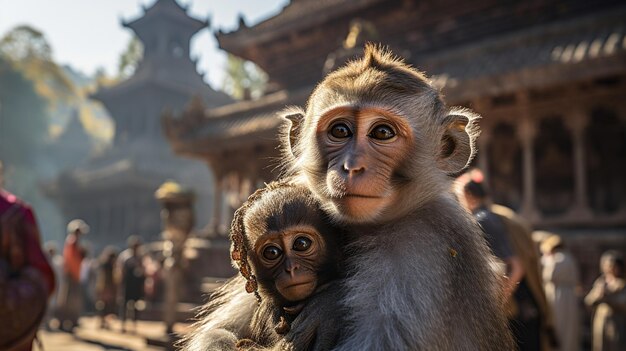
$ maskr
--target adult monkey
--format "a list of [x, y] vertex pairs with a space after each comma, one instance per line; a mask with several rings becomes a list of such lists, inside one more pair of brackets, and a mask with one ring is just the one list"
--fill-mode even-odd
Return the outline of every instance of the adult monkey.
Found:
[[[344, 281], [344, 304], [348, 322], [337, 350], [513, 350], [514, 346], [503, 311], [502, 284], [493, 267], [494, 260], [475, 221], [462, 209], [451, 191], [452, 175], [464, 169], [474, 155], [474, 141], [478, 133], [475, 123], [477, 116], [465, 110], [448, 110], [436, 89], [431, 86], [424, 76], [387, 52], [369, 44], [363, 57], [328, 75], [313, 92], [304, 111], [293, 111], [287, 117], [292, 123], [285, 141], [288, 167], [293, 174], [300, 177], [321, 200], [332, 217], [346, 224], [352, 234], [349, 239], [348, 277]], [[240, 326], [236, 321], [250, 305], [225, 300], [214, 302], [215, 311], [207, 316], [187, 346], [210, 344], [216, 330], [238, 333]], [[240, 298], [240, 294], [230, 292], [232, 297]], [[201, 347], [186, 350], [206, 350]]]

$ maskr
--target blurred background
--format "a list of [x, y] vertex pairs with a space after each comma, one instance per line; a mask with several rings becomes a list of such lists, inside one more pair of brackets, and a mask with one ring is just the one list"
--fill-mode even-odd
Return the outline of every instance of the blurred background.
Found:
[[[541, 242], [556, 233], [575, 262], [577, 307], [580, 311], [577, 348], [590, 348], [594, 309], [582, 303], [600, 272], [601, 253], [613, 249], [618, 258], [626, 252], [626, 4], [613, 0], [456, 1], [452, 0], [231, 0], [134, 0], [88, 1], [0, 0], [0, 159], [3, 164], [3, 187], [33, 206], [44, 242], [58, 254], [66, 239], [68, 222], [80, 217], [90, 228], [80, 240], [85, 268], [83, 316], [97, 315], [95, 287], [105, 247], [119, 253], [118, 262], [133, 249], [126, 239], [134, 234], [142, 245], [143, 289], [139, 319], [144, 331], [136, 339], [118, 338], [118, 319], [110, 334], [95, 333], [96, 319], [82, 319], [77, 339], [50, 331], [42, 337], [52, 351], [58, 347], [138, 349], [158, 348], [164, 312], [165, 278], [159, 275], [169, 256], [185, 264], [181, 276], [185, 283], [176, 296], [176, 321], [183, 322], [219, 282], [235, 273], [228, 258], [228, 229], [233, 213], [252, 191], [277, 176], [277, 132], [281, 119], [275, 114], [287, 105], [301, 105], [324, 74], [361, 54], [365, 41], [380, 42], [433, 79], [449, 104], [471, 108], [482, 115], [478, 158], [473, 162], [493, 202], [514, 210], [532, 230], [537, 252]], [[190, 210], [189, 227], [180, 243], [164, 234], [181, 196]]]

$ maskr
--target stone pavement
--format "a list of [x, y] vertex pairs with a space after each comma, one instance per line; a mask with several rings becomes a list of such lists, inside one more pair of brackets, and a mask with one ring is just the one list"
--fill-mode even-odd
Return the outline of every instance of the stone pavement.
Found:
[[[40, 330], [39, 337], [42, 342], [45, 351], [92, 351], [113, 350], [136, 351], [162, 351], [165, 349], [147, 345], [146, 341], [146, 337], [157, 338], [163, 338], [165, 335], [165, 326], [161, 322], [143, 321], [139, 321], [135, 332], [131, 323], [126, 324], [131, 332], [121, 333], [121, 323], [117, 320], [110, 320], [111, 328], [107, 330], [99, 328], [99, 320], [94, 317], [84, 317], [80, 319], [80, 327], [76, 329], [74, 334], [57, 331], [52, 331]], [[187, 325], [179, 324], [175, 326], [175, 331], [179, 333], [184, 333], [188, 327]], [[41, 349], [34, 347], [34, 351]]]

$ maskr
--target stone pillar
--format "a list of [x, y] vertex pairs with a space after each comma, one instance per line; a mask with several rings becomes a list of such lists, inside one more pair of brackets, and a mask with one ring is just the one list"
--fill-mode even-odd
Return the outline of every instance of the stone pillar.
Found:
[[573, 143], [574, 169], [573, 168], [575, 183], [575, 201], [573, 206], [568, 213], [568, 217], [578, 220], [592, 218], [592, 213], [588, 205], [587, 192], [587, 180], [585, 152], [585, 141], [584, 132], [589, 121], [588, 117], [582, 109], [575, 109], [567, 115], [566, 124], [572, 134]]
[[188, 268], [188, 261], [184, 254], [185, 243], [195, 223], [193, 208], [195, 197], [193, 192], [177, 183], [168, 180], [155, 193], [155, 197], [161, 205], [161, 218], [164, 228], [162, 235], [164, 240], [163, 249], [163, 255], [165, 259], [163, 266], [164, 272], [164, 310], [163, 319], [166, 325], [166, 333], [172, 337], [173, 327], [178, 320], [177, 315], [179, 302], [184, 294], [185, 285], [184, 278]]
[[518, 126], [517, 131], [522, 145], [523, 159], [523, 194], [521, 210], [522, 216], [524, 217], [532, 223], [539, 219], [540, 216], [535, 206], [535, 179], [534, 156], [534, 140], [536, 133], [536, 128], [535, 121], [531, 119], [527, 109], [524, 109], [521, 115], [521, 120]]

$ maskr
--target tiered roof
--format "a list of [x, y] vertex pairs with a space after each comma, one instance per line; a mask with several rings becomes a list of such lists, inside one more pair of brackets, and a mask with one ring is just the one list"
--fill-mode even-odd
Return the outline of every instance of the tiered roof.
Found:
[[180, 6], [176, 0], [158, 0], [154, 5], [149, 8], [144, 8], [144, 13], [136, 19], [128, 22], [122, 21], [124, 27], [132, 29], [140, 38], [144, 38], [146, 34], [153, 31], [161, 26], [165, 23], [169, 23], [178, 27], [180, 31], [190, 37], [201, 29], [206, 28], [209, 24], [208, 20], [200, 20], [192, 17], [187, 14], [187, 7]]

